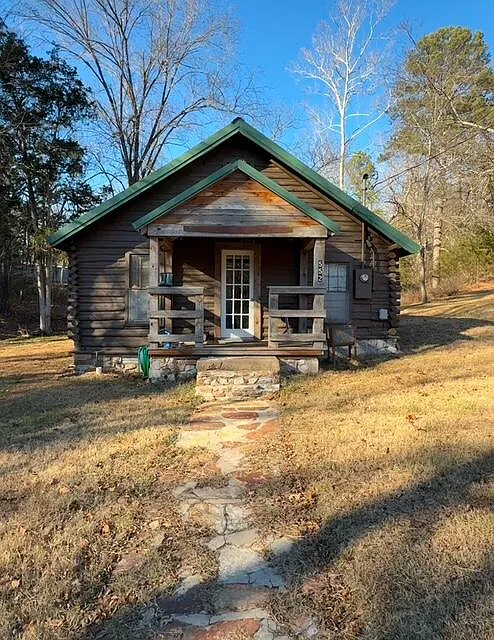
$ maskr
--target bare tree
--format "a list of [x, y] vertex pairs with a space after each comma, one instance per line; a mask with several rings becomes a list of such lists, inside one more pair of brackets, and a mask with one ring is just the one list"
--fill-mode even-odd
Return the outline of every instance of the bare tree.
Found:
[[56, 43], [92, 75], [94, 93], [102, 126], [103, 142], [110, 149], [118, 146], [118, 156], [129, 184], [134, 183], [153, 170], [169, 145], [180, 144], [187, 130], [205, 122], [216, 111], [243, 114], [256, 99], [251, 79], [243, 80], [238, 70], [231, 65], [236, 23], [227, 12], [214, 12], [208, 0], [38, 0], [32, 5], [31, 17], [55, 36]]
[[[401, 168], [385, 180], [391, 192], [391, 200], [398, 218], [415, 234], [421, 245], [421, 251], [418, 257], [418, 277], [423, 301], [427, 301], [429, 280], [433, 289], [438, 289], [441, 282], [441, 257], [447, 244], [454, 238], [476, 230], [489, 228], [492, 218], [490, 187], [493, 182], [492, 155], [492, 138], [485, 123], [494, 116], [491, 105], [494, 86], [494, 75], [490, 69], [488, 51], [481, 35], [459, 27], [441, 29], [424, 37], [417, 43], [409, 36], [415, 46], [409, 53], [393, 87], [393, 106], [390, 113], [393, 123], [393, 131], [383, 159], [401, 162]], [[467, 128], [457, 117], [452, 109], [482, 123], [482, 127]]]
[[[338, 138], [338, 179], [340, 188], [345, 189], [345, 162], [351, 144], [360, 134], [378, 121], [385, 113], [388, 107], [387, 95], [381, 108], [370, 105], [373, 96], [382, 98], [384, 84], [383, 67], [388, 48], [384, 44], [385, 36], [379, 34], [379, 28], [390, 7], [388, 0], [339, 0], [332, 10], [329, 21], [321, 22], [312, 40], [312, 48], [301, 50], [303, 62], [294, 66], [292, 71], [309, 82], [327, 106], [326, 113], [321, 114], [313, 109], [311, 114], [320, 136], [336, 134]], [[367, 102], [367, 108], [361, 111], [359, 102]]]
[[301, 147], [304, 151], [308, 164], [315, 170], [323, 175], [328, 179], [334, 182], [338, 182], [339, 154], [333, 142], [328, 136], [316, 114], [311, 119], [311, 129], [305, 132], [306, 140], [301, 143]]

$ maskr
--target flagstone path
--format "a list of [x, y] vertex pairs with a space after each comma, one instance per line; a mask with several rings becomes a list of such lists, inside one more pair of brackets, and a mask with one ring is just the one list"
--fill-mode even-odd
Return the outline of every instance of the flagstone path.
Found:
[[[209, 526], [214, 533], [205, 545], [216, 554], [219, 573], [214, 583], [204, 583], [200, 575], [184, 575], [181, 583], [174, 595], [160, 602], [160, 615], [168, 621], [158, 637], [176, 640], [226, 640], [230, 638], [261, 640], [291, 640], [283, 635], [266, 608], [273, 593], [283, 591], [285, 587], [283, 579], [264, 559], [267, 552], [278, 554], [288, 551], [293, 542], [287, 538], [264, 540], [250, 522], [250, 513], [245, 501], [245, 493], [250, 480], [245, 463], [245, 445], [279, 429], [279, 411], [266, 400], [251, 400], [239, 402], [202, 404], [194, 414], [187, 428], [181, 430], [176, 444], [180, 447], [204, 447], [217, 455], [217, 466], [225, 481], [223, 486], [198, 486], [196, 482], [190, 482], [175, 488], [174, 492], [184, 521], [199, 521]], [[297, 638], [314, 637], [311, 633], [301, 631]]]

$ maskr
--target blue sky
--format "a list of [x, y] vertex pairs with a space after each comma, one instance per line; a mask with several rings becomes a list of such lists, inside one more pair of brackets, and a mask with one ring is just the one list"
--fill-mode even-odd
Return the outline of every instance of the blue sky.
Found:
[[[277, 104], [298, 110], [298, 128], [286, 132], [281, 142], [296, 154], [300, 155], [300, 143], [304, 138], [303, 128], [308, 123], [301, 105], [309, 98], [300, 81], [287, 70], [290, 64], [298, 59], [301, 47], [310, 47], [312, 35], [320, 21], [328, 18], [330, 9], [335, 4], [330, 0], [231, 0], [234, 10], [240, 22], [239, 59], [246, 69], [255, 71], [260, 84], [268, 89], [268, 95]], [[494, 55], [494, 4], [492, 0], [397, 0], [386, 19], [384, 29], [394, 29], [405, 22], [412, 28], [413, 35], [417, 39], [443, 26], [464, 26], [484, 33], [490, 49]], [[364, 149], [377, 159], [390, 124], [384, 117], [355, 142], [352, 151]], [[36, 28], [21, 22], [16, 25], [32, 44], [36, 41]], [[188, 141], [187, 146], [191, 146], [212, 132], [219, 125], [214, 125], [199, 133]], [[168, 160], [182, 152], [183, 148], [173, 147], [166, 156]], [[15, 0], [0, 1], [0, 8], [17, 6]], [[217, 0], [228, 6], [230, 0]], [[88, 80], [82, 68], [84, 80]], [[47, 49], [43, 46], [40, 52]]]
[[[237, 12], [241, 25], [240, 54], [244, 64], [259, 71], [262, 83], [269, 87], [271, 93], [280, 104], [297, 105], [307, 98], [301, 83], [287, 71], [287, 66], [297, 59], [300, 48], [310, 46], [312, 34], [320, 20], [327, 18], [332, 3], [327, 0], [244, 0], [237, 3]], [[398, 0], [387, 17], [386, 26], [394, 28], [405, 22], [410, 25], [416, 39], [441, 27], [448, 26], [465, 26], [484, 33], [490, 49], [494, 54], [494, 3], [490, 0], [473, 0], [469, 1], [451, 0]], [[376, 154], [380, 147], [375, 141], [382, 138], [388, 125], [384, 118], [365, 136], [359, 139], [355, 148], [363, 148]], [[287, 135], [283, 141], [291, 147], [297, 136]]]

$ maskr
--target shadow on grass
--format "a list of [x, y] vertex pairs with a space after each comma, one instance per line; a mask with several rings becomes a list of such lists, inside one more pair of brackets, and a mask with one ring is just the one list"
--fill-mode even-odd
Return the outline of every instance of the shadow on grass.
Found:
[[[470, 335], [467, 332], [473, 329], [486, 328], [493, 328], [492, 340], [494, 337], [494, 322], [486, 319], [426, 316], [411, 316], [403, 315], [400, 320], [399, 339], [400, 353], [381, 353], [374, 356], [362, 354], [357, 361], [338, 355], [334, 368], [328, 355], [320, 362], [321, 370], [338, 370], [343, 371], [360, 370], [364, 368], [371, 368], [384, 361], [396, 359], [403, 356], [435, 349], [460, 342], [477, 341], [478, 337]], [[355, 332], [358, 337], [358, 324]]]
[[[418, 538], [408, 541], [403, 551], [409, 554], [418, 540], [426, 540], [445, 514], [472, 507], [491, 508], [494, 504], [481, 498], [475, 498], [472, 488], [494, 474], [494, 455], [488, 454], [464, 462], [446, 464], [427, 479], [346, 512], [324, 523], [316, 534], [307, 536], [296, 542], [289, 552], [283, 554], [276, 559], [276, 565], [283, 568], [289, 578], [288, 591], [280, 596], [283, 600], [291, 597], [290, 592], [294, 592], [296, 598], [303, 599], [301, 587], [307, 579], [327, 571], [361, 539], [392, 524], [411, 519], [427, 520], [428, 525], [419, 529]], [[354, 635], [331, 635], [326, 635], [323, 618], [319, 619], [317, 610], [311, 611], [319, 627], [320, 637], [389, 639], [394, 640], [409, 638], [426, 639], [455, 638], [454, 632], [445, 632], [455, 621], [461, 626], [461, 617], [473, 613], [481, 598], [486, 598], [493, 593], [492, 559], [485, 558], [485, 566], [470, 575], [463, 575], [442, 585], [441, 589], [434, 592], [434, 585], [415, 584], [415, 593], [409, 594], [406, 606], [401, 602], [403, 583], [389, 584], [395, 579], [393, 566], [389, 566], [389, 574], [381, 574], [380, 579], [388, 588], [385, 595], [377, 591], [368, 595], [379, 614], [376, 618], [363, 621], [360, 634]], [[180, 630], [175, 637], [166, 625], [170, 613], [214, 613], [211, 604], [214, 599], [213, 595], [221, 586], [216, 580], [192, 588], [182, 597], [171, 598], [168, 593], [156, 593], [152, 600], [122, 609], [106, 620], [90, 628], [78, 637], [82, 640], [99, 639], [136, 638], [149, 640], [159, 637], [181, 638]], [[303, 471], [292, 478], [272, 476], [259, 488], [260, 496], [266, 499], [275, 496], [283, 501], [288, 487], [300, 484]], [[397, 566], [401, 560], [398, 548]]]
[[487, 320], [468, 318], [456, 318], [428, 316], [403, 316], [400, 325], [400, 346], [405, 353], [426, 350], [452, 344], [458, 341], [471, 341], [477, 339], [465, 333], [472, 329], [488, 327], [494, 328], [494, 322]]
[[[136, 377], [112, 375], [95, 378], [94, 376], [79, 376], [59, 378], [54, 374], [33, 374], [5, 376], [0, 381], [1, 387], [8, 390], [0, 404], [0, 449], [17, 448], [29, 448], [62, 442], [77, 441], [85, 437], [100, 436], [117, 431], [133, 429], [142, 426], [150, 427], [162, 425], [165, 421], [169, 424], [183, 424], [190, 410], [189, 405], [184, 405], [182, 413], [175, 407], [169, 412], [160, 405], [154, 406], [153, 397], [171, 395], [177, 390], [177, 386], [151, 385]], [[132, 417], [131, 426], [126, 426], [118, 415], [114, 415], [114, 403], [123, 400], [130, 402], [129, 411]], [[53, 383], [38, 388], [16, 391], [17, 384], [46, 382], [46, 378], [54, 378]], [[101, 426], [101, 418], [107, 404], [105, 419], [105, 426]]]

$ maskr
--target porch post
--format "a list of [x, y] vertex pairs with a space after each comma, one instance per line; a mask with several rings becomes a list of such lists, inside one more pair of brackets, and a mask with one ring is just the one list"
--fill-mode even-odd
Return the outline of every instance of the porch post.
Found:
[[[310, 251], [314, 245], [314, 240], [303, 241], [300, 253], [299, 286], [309, 286], [309, 267]], [[299, 308], [303, 310], [308, 309], [308, 296], [304, 294], [299, 294]], [[307, 333], [307, 318], [298, 318], [299, 325], [298, 329], [300, 333]]]
[[[164, 241], [164, 269], [165, 273], [173, 273], [173, 239], [166, 238]], [[173, 325], [172, 327], [173, 320], [170, 318], [166, 318], [164, 323], [164, 327], [169, 333], [173, 333]], [[172, 306], [172, 300], [171, 296], [165, 296], [164, 301], [164, 309], [167, 311], [171, 310]]]
[[[149, 240], [150, 276], [150, 287], [157, 287], [159, 283], [159, 238], [151, 236]], [[159, 328], [159, 321], [157, 317], [158, 305], [158, 296], [149, 295], [149, 313], [150, 317], [149, 324], [149, 337], [151, 342], [153, 337], [157, 336]], [[158, 345], [154, 344], [152, 346], [156, 347]]]
[[[325, 239], [316, 239], [314, 244], [313, 257], [313, 286], [318, 287], [322, 287], [324, 284], [324, 273], [325, 253], [326, 243]], [[321, 335], [324, 333], [324, 318], [313, 318], [313, 333]], [[314, 298], [314, 305], [313, 309], [316, 311], [324, 311], [324, 296], [316, 295]], [[323, 343], [315, 342], [313, 347], [323, 349]]]
[[314, 244], [313, 259], [313, 285], [317, 287], [323, 286], [324, 280], [324, 272], [325, 250], [325, 239], [316, 239]]

